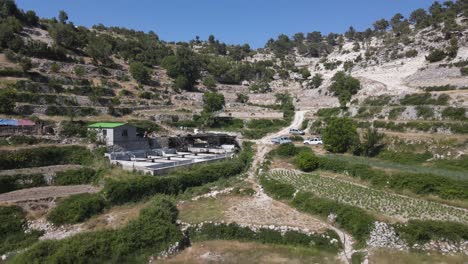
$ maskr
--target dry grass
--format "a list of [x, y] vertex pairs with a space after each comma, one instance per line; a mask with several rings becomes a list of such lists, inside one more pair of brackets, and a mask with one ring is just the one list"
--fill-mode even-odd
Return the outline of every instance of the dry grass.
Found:
[[83, 227], [88, 230], [94, 231], [98, 230], [107, 229], [115, 229], [120, 228], [126, 225], [130, 221], [137, 218], [141, 210], [147, 206], [151, 202], [141, 202], [143, 203], [130, 204], [119, 206], [113, 207], [107, 211], [105, 213], [92, 218], [85, 222]]
[[227, 209], [221, 199], [208, 198], [197, 201], [179, 204], [178, 208], [180, 212], [179, 217], [182, 221], [192, 223], [199, 223], [205, 221], [218, 221], [225, 220], [224, 211]]
[[290, 226], [313, 230], [317, 232], [325, 232], [326, 226], [322, 221], [311, 216], [300, 212], [281, 202], [273, 200], [265, 195], [256, 194], [255, 196], [228, 195], [220, 196], [215, 199], [211, 198], [202, 199], [195, 201], [179, 204], [178, 208], [180, 212], [179, 216], [182, 221], [193, 223], [198, 223], [204, 221], [222, 221], [233, 222], [242, 224], [263, 225], [281, 225]]
[[340, 263], [334, 255], [312, 249], [297, 247], [270, 245], [255, 243], [243, 243], [235, 241], [207, 241], [194, 243], [191, 247], [185, 250], [179, 254], [168, 259], [156, 261], [156, 263], [230, 263], [234, 264], [241, 263], [286, 263], [290, 264], [309, 263]]

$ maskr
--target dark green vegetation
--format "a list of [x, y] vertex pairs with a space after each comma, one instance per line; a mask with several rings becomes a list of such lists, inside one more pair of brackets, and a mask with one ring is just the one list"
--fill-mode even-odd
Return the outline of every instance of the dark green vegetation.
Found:
[[332, 213], [337, 215], [336, 221], [340, 227], [348, 231], [359, 243], [364, 244], [373, 226], [374, 218], [368, 214], [365, 210], [343, 204], [327, 199], [316, 197], [312, 193], [300, 192], [296, 193], [295, 188], [291, 185], [263, 177], [261, 179], [261, 183], [267, 193], [268, 193], [276, 199], [289, 200], [292, 205], [300, 210], [311, 214], [318, 215], [325, 218]]
[[11, 151], [0, 151], [0, 169], [3, 170], [16, 169], [32, 167], [36, 167], [66, 164], [80, 164], [85, 165], [91, 163], [93, 160], [93, 155], [86, 148], [77, 146], [54, 147], [48, 146], [50, 147], [41, 147]]
[[236, 224], [221, 224], [217, 225], [213, 224], [204, 224], [203, 226], [198, 228], [192, 227], [188, 229], [189, 236], [194, 241], [219, 240], [230, 240], [259, 242], [266, 244], [275, 244], [307, 247], [311, 247], [321, 250], [333, 253], [337, 253], [341, 249], [341, 245], [339, 243], [331, 244], [329, 240], [334, 239], [339, 240], [338, 234], [331, 230], [327, 230], [326, 235], [330, 237], [330, 239], [324, 238], [321, 234], [313, 235], [309, 235], [294, 231], [286, 231], [283, 236], [280, 231], [262, 228], [256, 231], [254, 231], [247, 227], [242, 227]]
[[[350, 233], [357, 241], [359, 246], [364, 246], [372, 229], [374, 223], [377, 219], [365, 210], [328, 199], [317, 197], [313, 193], [305, 192], [296, 192], [295, 188], [291, 185], [269, 179], [263, 176], [261, 180], [261, 183], [267, 193], [276, 198], [289, 201], [290, 204], [301, 211], [326, 218], [331, 214], [336, 214], [336, 220], [337, 225]], [[412, 245], [416, 242], [421, 244], [429, 241], [432, 239], [440, 239], [457, 242], [462, 239], [466, 240], [468, 233], [468, 226], [460, 223], [441, 221], [430, 221], [412, 220], [405, 224], [396, 224], [397, 234]]]
[[[386, 172], [385, 170], [374, 168], [368, 165], [346, 161], [345, 159], [323, 156], [315, 157], [310, 149], [300, 149], [291, 144], [287, 147], [282, 147], [273, 153], [286, 153], [281, 157], [295, 157], [296, 165], [299, 169], [307, 172], [318, 168], [318, 169], [341, 173], [357, 178], [370, 183], [373, 187], [380, 188], [388, 188], [400, 193], [407, 190], [419, 195], [436, 195], [444, 199], [453, 200], [451, 199], [467, 200], [468, 179], [464, 178], [460, 179], [449, 178], [444, 176], [433, 174], [429, 172], [421, 173], [415, 173], [406, 171]], [[425, 161], [429, 154], [402, 154], [388, 151], [384, 151], [379, 157], [383, 156], [390, 160], [397, 162], [402, 160], [410, 164], [417, 164]], [[290, 194], [292, 192], [285, 186], [281, 186]], [[466, 158], [453, 165], [461, 165]], [[308, 156], [304, 159], [302, 156]], [[297, 160], [301, 160], [300, 164]], [[284, 194], [281, 198], [285, 198]]]
[[403, 105], [447, 105], [450, 98], [447, 94], [441, 94], [437, 96], [434, 96], [429, 93], [426, 93], [422, 94], [413, 94], [407, 95], [399, 102]]
[[30, 188], [34, 187], [45, 186], [46, 184], [44, 177], [44, 175], [40, 174], [29, 174], [25, 175], [8, 175], [0, 176], [0, 193], [4, 193], [13, 191], [26, 188]]
[[[58, 224], [73, 223], [81, 222], [101, 212], [105, 207], [115, 205], [138, 201], [158, 194], [175, 195], [180, 194], [192, 187], [197, 187], [222, 179], [233, 177], [245, 171], [250, 165], [253, 154], [252, 144], [244, 143], [243, 150], [235, 159], [223, 161], [211, 164], [196, 166], [188, 170], [180, 170], [163, 177], [145, 176], [133, 177], [129, 179], [119, 180], [111, 179], [106, 181], [104, 189], [99, 193], [73, 196], [62, 201], [58, 205], [49, 215], [49, 219], [53, 222]], [[85, 171], [68, 172], [63, 178], [63, 181], [67, 182], [79, 179], [92, 180]], [[78, 174], [78, 178], [74, 177]]]
[[[47, 176], [43, 174], [37, 173], [35, 174], [22, 174], [8, 175], [0, 176], [0, 193], [4, 193], [22, 189], [37, 187], [46, 186], [47, 184], [46, 180]], [[52, 185], [62, 186], [63, 185], [70, 185], [89, 184], [94, 183], [99, 179], [99, 174], [95, 170], [88, 168], [82, 168], [78, 169], [71, 169], [65, 171], [57, 172], [55, 177], [53, 179]]]
[[318, 168], [319, 164], [319, 159], [312, 152], [308, 151], [301, 151], [297, 156], [294, 161], [297, 167], [301, 170], [305, 172], [310, 172]]
[[0, 206], [0, 254], [3, 254], [21, 248], [27, 247], [36, 242], [41, 233], [38, 232], [25, 233], [26, 218], [20, 207], [15, 206], [11, 206], [3, 207]]
[[409, 190], [415, 194], [424, 195], [436, 195], [446, 199], [459, 199], [464, 200], [468, 199], [468, 195], [466, 191], [468, 187], [468, 180], [457, 180], [428, 173], [417, 173], [403, 172], [387, 173], [382, 170], [374, 169], [367, 165], [349, 163], [342, 160], [332, 159], [324, 157], [319, 157], [319, 169], [327, 170], [340, 173], [345, 173], [352, 177], [356, 177], [369, 182], [374, 186], [378, 188], [389, 188], [399, 192], [405, 190]]
[[110, 180], [106, 182], [103, 192], [107, 200], [112, 204], [120, 204], [133, 201], [137, 201], [149, 196], [157, 194], [178, 194], [184, 191], [188, 188], [198, 186], [224, 178], [232, 177], [246, 170], [250, 164], [253, 155], [252, 144], [246, 143], [242, 152], [235, 159], [206, 165], [197, 166], [188, 171], [187, 170], [174, 172], [170, 176], [162, 177], [142, 176], [137, 178], [126, 180]]
[[397, 225], [396, 227], [397, 233], [400, 233], [403, 238], [411, 245], [417, 243], [421, 244], [426, 243], [432, 240], [447, 239], [451, 241], [455, 241], [468, 240], [468, 226], [463, 224], [454, 222], [432, 221], [427, 221], [411, 220], [405, 225]]
[[329, 89], [334, 95], [338, 97], [341, 105], [344, 106], [351, 100], [352, 95], [356, 94], [361, 88], [360, 81], [347, 74], [344, 72], [338, 72], [333, 76], [332, 80], [333, 82]]
[[332, 213], [336, 214], [336, 223], [342, 228], [348, 231], [359, 243], [364, 244], [373, 227], [375, 219], [364, 210], [351, 206], [339, 203], [331, 200], [318, 197], [311, 193], [299, 192], [292, 200], [292, 205], [302, 211], [312, 214], [319, 215], [324, 218], [328, 217]]
[[87, 168], [82, 168], [78, 169], [74, 169], [58, 172], [56, 174], [53, 181], [54, 185], [73, 185], [86, 184], [95, 183], [99, 177], [99, 173], [94, 170], [95, 169]]
[[124, 228], [117, 230], [107, 230], [81, 234], [59, 241], [52, 240], [40, 242], [34, 245], [26, 251], [13, 258], [12, 263], [139, 263], [146, 262], [149, 256], [165, 250], [171, 245], [182, 240], [182, 234], [175, 222], [177, 218], [178, 214], [177, 208], [167, 198], [158, 197], [152, 200], [149, 206], [142, 210], [138, 218], [130, 222]]
[[[468, 169], [466, 165], [467, 157], [463, 156], [458, 159], [448, 160], [438, 160], [428, 163], [425, 159], [424, 153], [418, 153], [413, 150], [413, 152], [403, 150], [398, 153], [405, 153], [401, 155], [405, 157], [405, 163], [400, 163], [389, 160], [384, 160], [379, 157], [375, 158], [336, 154], [329, 154], [325, 156], [328, 158], [333, 159], [347, 163], [354, 164], [360, 164], [377, 168], [384, 170], [389, 170], [421, 174], [432, 174], [443, 177], [462, 180], [467, 179], [465, 171]], [[402, 159], [398, 158], [396, 159], [400, 160]], [[388, 150], [384, 152], [389, 152]]]
[[411, 130], [427, 132], [436, 132], [439, 130], [449, 130], [453, 133], [458, 134], [468, 134], [468, 126], [463, 123], [455, 123], [457, 122], [450, 123], [438, 121], [432, 121], [428, 122], [418, 121], [396, 122], [391, 121], [389, 122], [377, 120], [372, 122], [362, 121], [357, 123], [358, 126], [362, 128], [367, 128], [372, 126], [375, 128], [381, 128], [386, 129], [391, 131], [402, 132], [411, 131]]
[[51, 222], [56, 225], [68, 224], [72, 224], [81, 222], [87, 219], [92, 216], [102, 212], [106, 205], [105, 201], [100, 194], [77, 194], [69, 197], [62, 201], [48, 214], [47, 219]]
[[345, 118], [334, 118], [330, 120], [330, 121], [324, 131], [322, 136], [325, 143], [325, 148], [330, 151], [337, 153], [342, 153], [346, 152], [351, 149], [359, 143], [359, 137], [357, 132], [355, 123], [351, 119]]

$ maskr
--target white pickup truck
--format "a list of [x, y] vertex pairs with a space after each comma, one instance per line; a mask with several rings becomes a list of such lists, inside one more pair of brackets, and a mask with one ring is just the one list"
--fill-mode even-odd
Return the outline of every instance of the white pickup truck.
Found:
[[322, 139], [318, 137], [313, 137], [315, 138], [310, 138], [305, 140], [303, 143], [306, 145], [323, 145], [323, 143]]

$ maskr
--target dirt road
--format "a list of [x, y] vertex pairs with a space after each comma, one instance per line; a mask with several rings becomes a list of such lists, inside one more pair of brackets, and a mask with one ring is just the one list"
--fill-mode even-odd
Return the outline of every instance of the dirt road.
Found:
[[64, 197], [76, 194], [87, 193], [95, 193], [100, 191], [100, 188], [94, 186], [88, 185], [75, 185], [71, 186], [58, 186], [42, 187], [26, 189], [0, 194], [0, 202], [11, 203], [27, 201], [45, 199], [55, 197]]

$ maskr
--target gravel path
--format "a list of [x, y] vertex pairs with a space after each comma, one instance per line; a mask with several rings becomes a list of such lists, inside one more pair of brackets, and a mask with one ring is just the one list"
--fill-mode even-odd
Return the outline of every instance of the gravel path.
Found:
[[42, 187], [26, 189], [0, 194], [0, 202], [10, 203], [28, 201], [34, 200], [38, 200], [55, 197], [64, 197], [76, 194], [87, 193], [95, 193], [100, 191], [101, 188], [90, 185], [75, 185], [71, 186], [60, 186]]
[[12, 175], [23, 174], [54, 174], [57, 172], [63, 171], [71, 169], [78, 169], [84, 167], [80, 165], [53, 165], [55, 166], [38, 167], [30, 168], [7, 170], [0, 171], [0, 176]]

